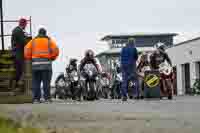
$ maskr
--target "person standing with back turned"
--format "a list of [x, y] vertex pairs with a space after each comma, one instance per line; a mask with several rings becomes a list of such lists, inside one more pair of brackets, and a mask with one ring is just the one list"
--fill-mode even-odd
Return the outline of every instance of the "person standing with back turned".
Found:
[[28, 43], [25, 48], [24, 53], [25, 59], [30, 60], [32, 60], [32, 85], [33, 99], [33, 103], [40, 103], [41, 94], [41, 90], [40, 88], [42, 82], [43, 84], [44, 98], [46, 103], [53, 102], [51, 101], [50, 90], [50, 86], [52, 75], [52, 61], [53, 61], [57, 58], [59, 54], [59, 50], [54, 40], [47, 36], [47, 32], [45, 28], [40, 28], [39, 31], [38, 36], [37, 36]]
[[122, 91], [123, 101], [127, 101], [127, 94], [129, 81], [132, 80], [134, 81], [135, 85], [134, 90], [135, 88], [136, 93], [136, 97], [137, 99], [139, 95], [138, 88], [138, 79], [136, 69], [136, 62], [138, 58], [138, 53], [135, 44], [135, 40], [134, 38], [130, 38], [129, 40], [128, 38], [128, 42], [126, 46], [122, 48], [121, 53], [121, 61], [122, 77], [122, 81], [123, 79], [122, 86]]

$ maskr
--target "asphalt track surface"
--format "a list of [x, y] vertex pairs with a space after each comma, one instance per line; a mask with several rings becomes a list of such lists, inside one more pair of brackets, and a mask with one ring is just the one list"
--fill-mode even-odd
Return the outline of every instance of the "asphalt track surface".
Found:
[[7, 105], [0, 105], [0, 114], [22, 123], [25, 127], [27, 125], [40, 128], [46, 128], [50, 130], [62, 129], [62, 132], [79, 133], [146, 133], [189, 133], [200, 133], [200, 96], [181, 96], [179, 97], [175, 97], [174, 100], [160, 100], [156, 99], [148, 100], [128, 100], [127, 102], [123, 102], [120, 100], [101, 100], [90, 102], [77, 102], [69, 100], [65, 101], [60, 100], [56, 100], [51, 104], [35, 104]]

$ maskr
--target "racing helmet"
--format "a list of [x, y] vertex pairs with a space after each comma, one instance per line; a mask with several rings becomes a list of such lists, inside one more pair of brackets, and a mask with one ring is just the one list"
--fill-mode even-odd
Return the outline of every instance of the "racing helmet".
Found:
[[94, 58], [94, 54], [93, 50], [90, 49], [85, 52], [85, 57]]
[[78, 60], [74, 58], [71, 58], [69, 62], [69, 65], [75, 66], [76, 67], [77, 66], [77, 62]]
[[162, 50], [164, 51], [166, 46], [164, 43], [160, 42], [157, 43], [157, 45], [156, 43], [154, 47], [157, 49]]
[[78, 60], [74, 58], [71, 58], [70, 60], [70, 64], [76, 63]]

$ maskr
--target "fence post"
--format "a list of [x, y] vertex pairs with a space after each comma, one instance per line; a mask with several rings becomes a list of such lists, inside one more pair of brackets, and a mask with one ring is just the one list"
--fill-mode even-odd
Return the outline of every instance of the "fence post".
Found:
[[4, 33], [3, 20], [3, 0], [0, 0], [0, 14], [1, 20], [0, 18], [1, 22], [1, 36], [2, 46], [2, 50], [4, 50]]

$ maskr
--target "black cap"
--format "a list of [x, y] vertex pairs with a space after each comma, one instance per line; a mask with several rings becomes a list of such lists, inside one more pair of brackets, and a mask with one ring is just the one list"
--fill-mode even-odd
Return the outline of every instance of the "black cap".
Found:
[[45, 28], [40, 28], [39, 30], [39, 34], [42, 35], [47, 35], [47, 32]]

